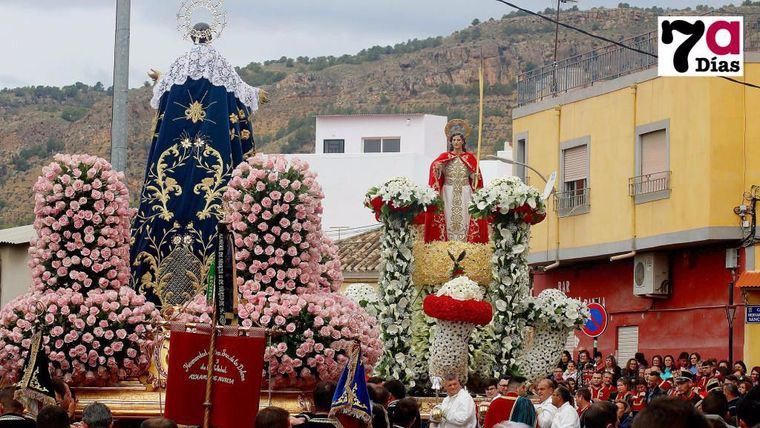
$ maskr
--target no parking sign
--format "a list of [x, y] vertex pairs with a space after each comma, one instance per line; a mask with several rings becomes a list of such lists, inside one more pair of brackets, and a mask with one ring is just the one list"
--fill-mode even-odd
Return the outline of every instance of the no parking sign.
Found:
[[608, 323], [608, 315], [606, 309], [600, 303], [589, 303], [587, 306], [590, 312], [590, 317], [584, 324], [581, 329], [587, 336], [594, 338], [599, 336], [606, 330]]

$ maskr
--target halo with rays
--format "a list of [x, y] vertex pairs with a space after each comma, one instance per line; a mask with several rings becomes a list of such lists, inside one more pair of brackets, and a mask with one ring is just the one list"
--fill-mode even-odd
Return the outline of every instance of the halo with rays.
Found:
[[[227, 23], [227, 11], [224, 7], [223, 0], [184, 0], [181, 5], [177, 15], [177, 28], [184, 38], [192, 41], [205, 40], [201, 43], [210, 43], [214, 40], [220, 37]], [[200, 29], [195, 28], [194, 15], [199, 10], [206, 10], [210, 16], [210, 22], [207, 22], [209, 28]]]

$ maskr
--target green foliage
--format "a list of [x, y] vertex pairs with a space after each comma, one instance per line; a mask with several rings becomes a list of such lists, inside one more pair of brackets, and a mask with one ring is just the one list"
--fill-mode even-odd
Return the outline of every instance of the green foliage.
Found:
[[[343, 55], [339, 57], [331, 56], [323, 56], [311, 58], [304, 56], [294, 59], [283, 56], [276, 60], [268, 60], [263, 63], [263, 67], [283, 65], [287, 68], [296, 68], [300, 71], [318, 71], [332, 66], [348, 64], [359, 64], [378, 60], [387, 55], [409, 53], [441, 45], [443, 38], [439, 36], [420, 40], [415, 38], [392, 46], [375, 46], [362, 50], [355, 55]], [[275, 83], [285, 77], [287, 73], [281, 72], [264, 70], [260, 63], [252, 63], [247, 66], [238, 70], [244, 80], [251, 85], [263, 85]], [[258, 81], [254, 79], [255, 74], [262, 74]], [[245, 73], [251, 73], [251, 77], [245, 77]]]
[[60, 115], [61, 118], [69, 122], [76, 122], [87, 114], [89, 108], [74, 106], [68, 106], [63, 109]]
[[249, 65], [243, 68], [238, 68], [236, 69], [241, 78], [247, 83], [253, 86], [260, 86], [273, 84], [279, 82], [288, 75], [284, 72], [266, 70], [258, 63], [250, 63]]
[[617, 7], [621, 9], [626, 9], [630, 8], [630, 4], [626, 3], [619, 3]]
[[[438, 93], [452, 97], [462, 96], [475, 97], [476, 103], [479, 96], [479, 84], [475, 83], [470, 85], [457, 85], [443, 84], [439, 85], [437, 89]], [[514, 92], [515, 84], [511, 82], [507, 84], [499, 84], [487, 86], [483, 89], [486, 96], [491, 95], [510, 95]]]
[[476, 26], [480, 24], [480, 20], [476, 18], [471, 22], [472, 27], [473, 26]]

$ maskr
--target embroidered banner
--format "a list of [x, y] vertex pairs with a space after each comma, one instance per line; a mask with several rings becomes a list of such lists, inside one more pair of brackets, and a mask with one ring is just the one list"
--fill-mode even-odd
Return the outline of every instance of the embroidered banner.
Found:
[[[213, 374], [211, 424], [214, 428], [253, 427], [258, 409], [262, 376], [265, 341], [264, 337], [217, 336]], [[201, 425], [203, 421], [210, 334], [179, 332], [172, 332], [170, 340], [169, 365], [166, 396], [165, 417], [172, 419], [179, 424], [188, 425]], [[245, 397], [245, 405], [241, 405], [240, 397]]]

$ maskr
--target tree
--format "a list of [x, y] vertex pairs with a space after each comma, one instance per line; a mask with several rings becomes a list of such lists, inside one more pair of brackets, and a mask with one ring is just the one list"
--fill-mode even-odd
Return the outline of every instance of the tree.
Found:
[[480, 24], [480, 23], [479, 19], [475, 18], [471, 23], [472, 26], [476, 26]]

